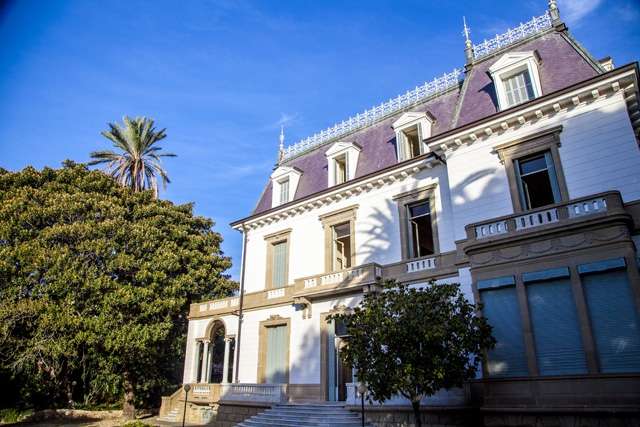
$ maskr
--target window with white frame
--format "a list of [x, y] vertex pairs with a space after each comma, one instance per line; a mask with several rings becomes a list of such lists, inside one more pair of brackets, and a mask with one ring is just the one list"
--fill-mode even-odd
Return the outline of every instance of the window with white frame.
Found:
[[342, 184], [354, 178], [361, 147], [355, 143], [349, 142], [337, 142], [329, 148], [325, 154], [328, 161], [328, 187]]
[[289, 187], [290, 181], [288, 177], [284, 179], [280, 181], [279, 180], [280, 195], [279, 200], [280, 198], [280, 204], [284, 204], [288, 202], [289, 202]]
[[334, 177], [336, 185], [344, 183], [348, 180], [348, 173], [347, 154], [345, 154], [338, 156], [334, 158], [334, 171], [335, 177]]
[[503, 110], [533, 99], [542, 95], [538, 66], [540, 61], [539, 55], [534, 51], [529, 52], [519, 52], [506, 54], [490, 67], [489, 72], [494, 82], [498, 103], [499, 110]]
[[294, 167], [280, 166], [271, 174], [272, 188], [272, 207], [276, 207], [291, 202], [294, 198], [298, 183], [302, 173], [300, 170]]
[[400, 161], [407, 160], [428, 152], [428, 147], [422, 141], [431, 136], [431, 128], [434, 120], [432, 116], [425, 112], [420, 113], [414, 112], [409, 112], [404, 114], [391, 125], [396, 133], [396, 144], [398, 160]]

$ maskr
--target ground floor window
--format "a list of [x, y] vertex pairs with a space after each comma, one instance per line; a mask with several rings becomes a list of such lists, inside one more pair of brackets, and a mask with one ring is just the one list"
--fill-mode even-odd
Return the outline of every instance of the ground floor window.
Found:
[[538, 370], [541, 375], [583, 374], [587, 372], [587, 366], [580, 333], [580, 328], [570, 281], [568, 268], [563, 268], [555, 274], [561, 277], [547, 279], [540, 277], [533, 281], [526, 281], [526, 291], [533, 332]]
[[495, 377], [503, 377], [524, 376], [528, 375], [526, 355], [514, 278], [511, 276], [478, 282], [478, 286], [483, 304], [483, 313], [493, 327], [493, 334], [497, 342], [495, 347], [489, 352], [487, 367], [489, 375]]
[[582, 280], [597, 353], [600, 371], [604, 373], [640, 372], [640, 324], [629, 282], [628, 276], [625, 270], [587, 272], [589, 268], [583, 268]]
[[266, 349], [265, 372], [265, 383], [288, 383], [288, 362], [287, 358], [288, 346], [288, 325], [279, 325], [267, 327], [266, 338], [267, 338]]
[[[519, 276], [509, 276], [477, 281], [477, 287], [483, 306], [483, 313], [493, 328], [493, 334], [497, 341], [495, 348], [488, 352], [487, 372], [490, 377], [507, 377], [536, 375], [574, 375], [590, 373], [617, 373], [640, 372], [640, 321], [637, 306], [633, 295], [625, 258], [617, 258], [570, 267], [563, 267], [524, 273]], [[597, 358], [584, 352], [584, 340], [595, 343]], [[530, 331], [528, 341], [524, 339], [526, 331]], [[583, 307], [578, 313], [577, 306]]]

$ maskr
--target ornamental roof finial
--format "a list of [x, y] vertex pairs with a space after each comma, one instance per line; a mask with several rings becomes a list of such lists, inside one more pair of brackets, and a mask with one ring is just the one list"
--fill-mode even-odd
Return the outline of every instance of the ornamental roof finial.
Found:
[[550, 16], [552, 21], [552, 26], [557, 27], [562, 24], [560, 17], [559, 11], [556, 0], [548, 0], [548, 8]]
[[463, 16], [463, 35], [465, 38], [465, 68], [468, 70], [473, 62], [473, 45], [470, 37], [471, 29], [467, 26], [466, 21], [466, 17]]
[[285, 126], [281, 125], [281, 130], [279, 138], [279, 161], [281, 161], [283, 159], [284, 155], [284, 142], [285, 138], [284, 133], [284, 127]]

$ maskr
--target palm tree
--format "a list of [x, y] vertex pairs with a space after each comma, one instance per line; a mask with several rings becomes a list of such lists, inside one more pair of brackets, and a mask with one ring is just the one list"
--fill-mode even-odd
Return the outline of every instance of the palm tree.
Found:
[[162, 179], [163, 189], [170, 181], [166, 172], [161, 165], [161, 157], [175, 157], [175, 154], [168, 153], [160, 154], [161, 148], [155, 144], [166, 137], [165, 129], [158, 131], [154, 128], [154, 120], [144, 117], [131, 118], [127, 116], [123, 117], [124, 126], [108, 122], [109, 130], [101, 132], [103, 136], [111, 141], [118, 152], [110, 150], [95, 151], [91, 153], [92, 160], [88, 165], [94, 165], [107, 163], [107, 171], [117, 182], [138, 192], [153, 188], [155, 198], [158, 198], [158, 176]]

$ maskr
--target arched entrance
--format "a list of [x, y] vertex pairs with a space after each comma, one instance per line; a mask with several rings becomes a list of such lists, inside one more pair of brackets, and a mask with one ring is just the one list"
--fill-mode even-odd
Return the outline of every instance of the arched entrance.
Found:
[[197, 382], [204, 383], [227, 383], [231, 381], [233, 368], [232, 369], [235, 347], [235, 337], [227, 337], [225, 325], [221, 320], [215, 320], [208, 325], [205, 335], [198, 343], [198, 356], [197, 360], [199, 364], [197, 378]]

